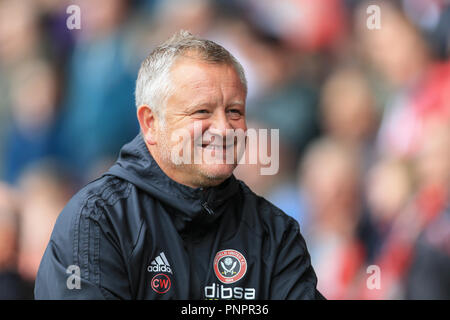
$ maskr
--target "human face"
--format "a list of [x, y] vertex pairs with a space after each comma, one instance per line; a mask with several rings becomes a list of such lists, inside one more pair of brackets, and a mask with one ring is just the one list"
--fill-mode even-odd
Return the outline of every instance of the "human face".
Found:
[[[237, 165], [237, 146], [234, 138], [231, 143], [225, 138], [235, 130], [240, 129], [244, 132], [246, 131], [245, 108], [246, 91], [238, 75], [232, 65], [206, 62], [194, 57], [180, 57], [175, 62], [171, 70], [172, 93], [167, 100], [164, 112], [164, 125], [160, 125], [156, 139], [156, 145], [160, 158], [160, 167], [174, 180], [193, 187], [201, 187], [217, 185], [230, 176]], [[188, 133], [189, 140], [184, 142], [190, 149], [191, 160], [189, 163], [175, 164], [169, 156], [181, 142], [177, 139], [173, 140], [174, 134], [181, 131]], [[208, 154], [214, 156], [216, 152], [223, 155], [224, 161], [213, 163], [206, 161], [204, 156]], [[232, 147], [235, 156], [231, 164], [225, 161], [226, 154]], [[198, 139], [203, 137], [209, 136], [206, 142]], [[200, 162], [193, 159], [200, 154]], [[200, 138], [194, 134], [201, 132]]]

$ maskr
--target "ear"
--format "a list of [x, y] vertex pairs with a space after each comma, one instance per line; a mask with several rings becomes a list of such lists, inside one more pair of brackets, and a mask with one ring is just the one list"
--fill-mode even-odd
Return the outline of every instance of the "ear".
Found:
[[156, 133], [158, 129], [158, 121], [155, 117], [156, 115], [148, 105], [140, 105], [137, 110], [137, 119], [138, 119], [144, 140], [150, 145], [156, 144]]

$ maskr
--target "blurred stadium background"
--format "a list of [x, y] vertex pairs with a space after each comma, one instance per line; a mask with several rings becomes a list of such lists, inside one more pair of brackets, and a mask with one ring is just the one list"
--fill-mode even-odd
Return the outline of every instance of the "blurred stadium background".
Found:
[[[450, 299], [450, 0], [369, 1], [345, 0], [82, 0], [0, 0], [0, 299], [32, 299], [33, 281], [55, 220], [69, 198], [83, 185], [100, 175], [115, 159], [121, 146], [139, 133], [134, 104], [134, 86], [140, 62], [155, 46], [181, 28], [218, 42], [231, 51], [244, 66], [249, 81], [248, 108], [249, 127], [280, 129], [280, 172], [274, 176], [260, 176], [258, 166], [239, 166], [236, 176], [298, 220], [307, 242], [318, 277], [320, 290], [328, 299]], [[66, 9], [71, 3], [81, 7], [81, 30], [68, 30]], [[369, 30], [366, 24], [369, 14], [365, 11], [371, 3], [381, 7], [381, 29]], [[380, 287], [370, 290], [367, 286], [369, 265], [377, 265], [381, 272]]]

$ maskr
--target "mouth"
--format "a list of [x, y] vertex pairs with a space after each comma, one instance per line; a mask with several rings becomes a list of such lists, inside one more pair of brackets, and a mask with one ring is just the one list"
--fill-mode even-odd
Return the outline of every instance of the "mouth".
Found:
[[224, 164], [229, 165], [235, 163], [235, 144], [224, 145], [220, 144], [209, 143], [195, 144], [198, 153], [201, 154], [202, 160], [207, 164]]
[[234, 145], [230, 145], [226, 146], [220, 145], [209, 144], [205, 145], [202, 145], [202, 148], [206, 150], [221, 150], [225, 151], [230, 150], [234, 147]]
[[227, 150], [234, 147], [234, 144], [224, 145], [218, 144], [214, 144], [208, 143], [210, 144], [204, 144], [198, 145], [196, 146], [200, 147], [204, 149], [215, 150], [221, 150], [219, 149]]

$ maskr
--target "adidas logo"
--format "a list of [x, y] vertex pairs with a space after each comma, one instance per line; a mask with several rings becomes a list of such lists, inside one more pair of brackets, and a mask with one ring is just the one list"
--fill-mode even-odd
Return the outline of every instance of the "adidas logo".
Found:
[[149, 272], [165, 272], [173, 274], [169, 263], [164, 253], [165, 252], [160, 252], [160, 253], [150, 264], [147, 268], [148, 273]]

